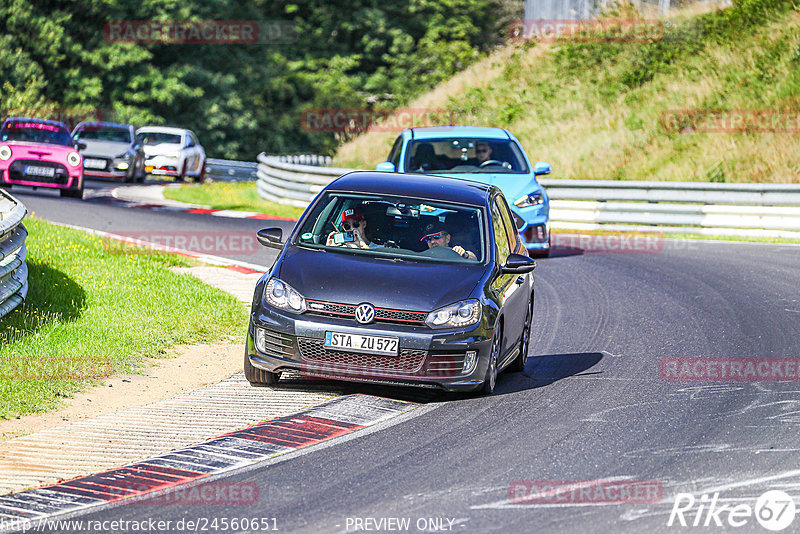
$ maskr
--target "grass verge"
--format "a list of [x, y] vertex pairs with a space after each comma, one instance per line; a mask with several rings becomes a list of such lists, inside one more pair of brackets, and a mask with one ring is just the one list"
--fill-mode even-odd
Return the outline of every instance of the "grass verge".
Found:
[[255, 182], [214, 182], [205, 184], [191, 185], [183, 185], [179, 187], [167, 187], [164, 192], [166, 198], [173, 200], [195, 204], [207, 205], [214, 209], [252, 211], [277, 216], [298, 219], [303, 212], [303, 209], [267, 201], [259, 196]]
[[182, 257], [145, 249], [111, 246], [102, 238], [71, 229], [56, 226], [35, 218], [26, 218], [30, 291], [25, 304], [0, 321], [0, 419], [53, 410], [59, 401], [111, 374], [137, 372], [149, 357], [164, 357], [175, 344], [219, 341], [227, 336], [242, 337], [247, 325], [247, 312], [235, 298], [190, 276], [173, 273], [169, 267], [190, 265]]

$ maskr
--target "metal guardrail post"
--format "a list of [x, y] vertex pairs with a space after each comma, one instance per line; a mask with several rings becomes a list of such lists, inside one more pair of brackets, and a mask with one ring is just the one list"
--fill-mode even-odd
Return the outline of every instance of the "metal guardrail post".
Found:
[[0, 318], [10, 313], [26, 298], [28, 290], [27, 267], [25, 262], [26, 252], [25, 240], [28, 235], [22, 221], [28, 211], [23, 204], [6, 192], [0, 190]]

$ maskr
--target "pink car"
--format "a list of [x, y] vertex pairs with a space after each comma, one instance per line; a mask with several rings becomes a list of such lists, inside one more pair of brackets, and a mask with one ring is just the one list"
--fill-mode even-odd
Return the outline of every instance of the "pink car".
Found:
[[0, 186], [18, 185], [59, 189], [62, 197], [82, 198], [83, 190], [83, 162], [69, 131], [63, 123], [57, 121], [40, 119], [12, 117], [5, 120], [0, 129]]

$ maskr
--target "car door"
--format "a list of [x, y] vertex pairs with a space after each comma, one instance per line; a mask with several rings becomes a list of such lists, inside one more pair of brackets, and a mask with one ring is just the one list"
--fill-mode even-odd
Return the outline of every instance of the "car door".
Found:
[[[502, 304], [502, 312], [504, 319], [504, 349], [508, 350], [514, 347], [522, 333], [528, 300], [527, 289], [527, 275], [512, 274], [498, 274], [493, 283], [493, 288]], [[491, 208], [496, 260], [498, 267], [504, 265], [510, 253], [524, 254], [524, 248], [520, 241], [506, 202], [503, 196], [498, 193], [492, 200]], [[508, 356], [513, 357], [513, 350]], [[507, 364], [507, 359], [500, 364]]]

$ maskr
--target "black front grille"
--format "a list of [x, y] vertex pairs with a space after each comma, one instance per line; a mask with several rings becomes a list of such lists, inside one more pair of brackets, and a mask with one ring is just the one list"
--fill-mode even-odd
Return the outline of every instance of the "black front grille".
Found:
[[[69, 178], [68, 172], [65, 166], [54, 162], [35, 160], [16, 160], [10, 166], [8, 170], [10, 180], [18, 180], [33, 181], [43, 183], [66, 184]], [[54, 176], [25, 175], [25, 167], [30, 166], [50, 168], [55, 169]]]
[[263, 345], [257, 344], [257, 348], [266, 355], [281, 358], [293, 355], [294, 349], [294, 344], [291, 336], [279, 332], [258, 328], [256, 335], [258, 340], [259, 334], [263, 339]]
[[[397, 310], [375, 307], [375, 322], [385, 322], [418, 325], [424, 325], [427, 316], [427, 312]], [[335, 317], [354, 318], [357, 305], [335, 303], [307, 299], [308, 313]]]
[[319, 371], [331, 373], [354, 371], [381, 374], [389, 373], [396, 374], [414, 374], [421, 370], [428, 351], [412, 349], [400, 349], [399, 355], [385, 356], [330, 350], [324, 347], [324, 342], [320, 339], [299, 337], [298, 341], [301, 357], [308, 362], [317, 365]]
[[426, 375], [431, 376], [439, 376], [443, 377], [456, 376], [462, 374], [464, 363], [465, 353], [439, 354], [433, 353], [429, 355], [426, 365]]

